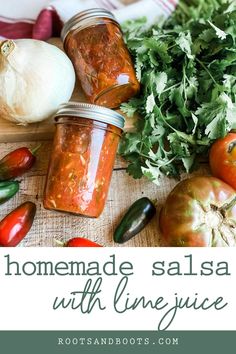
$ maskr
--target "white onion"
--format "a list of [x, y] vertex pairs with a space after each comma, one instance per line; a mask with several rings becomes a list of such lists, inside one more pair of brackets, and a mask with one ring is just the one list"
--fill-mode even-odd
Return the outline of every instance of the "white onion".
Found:
[[13, 41], [10, 40], [0, 43], [0, 117], [12, 121], [24, 124], [42, 121], [53, 115], [61, 103], [68, 102], [72, 94], [75, 83], [75, 75], [72, 63], [69, 59], [61, 50], [54, 46], [43, 41], [28, 39], [20, 39]]

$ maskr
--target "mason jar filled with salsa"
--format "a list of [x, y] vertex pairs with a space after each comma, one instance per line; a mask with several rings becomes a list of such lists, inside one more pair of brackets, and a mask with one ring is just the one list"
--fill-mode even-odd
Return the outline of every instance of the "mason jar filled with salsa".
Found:
[[48, 170], [44, 196], [44, 208], [49, 209], [56, 210], [95, 218], [99, 216], [103, 211], [108, 193], [114, 163], [119, 142], [124, 124], [124, 120], [123, 116], [116, 112], [106, 108], [89, 104], [70, 102], [61, 106], [55, 117], [56, 123], [56, 129], [51, 157]]
[[61, 34], [64, 45], [65, 51], [72, 61], [77, 75], [87, 99], [92, 103], [111, 108], [115, 108], [135, 95], [139, 92], [140, 86], [136, 76], [132, 60], [123, 38], [121, 28], [112, 13], [104, 9], [90, 9], [74, 16], [65, 24]]

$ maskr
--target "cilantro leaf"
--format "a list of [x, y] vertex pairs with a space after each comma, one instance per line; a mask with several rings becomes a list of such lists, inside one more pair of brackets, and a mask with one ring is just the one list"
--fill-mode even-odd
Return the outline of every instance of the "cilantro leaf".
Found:
[[202, 154], [206, 156], [209, 148], [214, 140], [224, 136], [232, 129], [236, 128], [236, 1], [218, 0], [180, 0], [179, 5], [174, 13], [164, 24], [157, 24], [148, 29], [144, 19], [133, 21], [128, 21], [123, 28], [125, 40], [134, 60], [137, 76], [141, 83], [141, 91], [139, 96], [122, 105], [121, 110], [130, 117], [137, 112], [140, 116], [135, 127], [135, 132], [124, 134], [118, 152], [129, 162], [128, 173], [135, 178], [146, 177], [157, 184], [163, 175], [178, 177], [182, 170], [189, 172], [195, 167], [198, 156]]

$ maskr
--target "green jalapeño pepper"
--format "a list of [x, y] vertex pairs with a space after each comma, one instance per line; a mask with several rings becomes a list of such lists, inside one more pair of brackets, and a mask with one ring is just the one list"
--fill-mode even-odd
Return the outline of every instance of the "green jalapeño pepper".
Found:
[[17, 181], [10, 181], [8, 182], [0, 182], [0, 204], [2, 204], [4, 203], [13, 197], [19, 190], [19, 182]]
[[156, 214], [156, 208], [152, 202], [147, 198], [145, 197], [138, 200], [133, 204], [131, 206], [126, 213], [117, 227], [114, 233], [114, 241], [117, 243], [122, 243], [126, 242], [143, 230], [146, 226]]

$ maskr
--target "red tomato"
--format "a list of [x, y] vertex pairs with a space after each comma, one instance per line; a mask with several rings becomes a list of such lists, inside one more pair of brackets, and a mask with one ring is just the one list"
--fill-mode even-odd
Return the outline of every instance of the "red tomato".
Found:
[[77, 238], [73, 238], [68, 241], [65, 243], [65, 247], [102, 247], [102, 246], [94, 242], [84, 238], [78, 237]]
[[221, 179], [230, 185], [235, 189], [236, 189], [236, 133], [229, 133], [226, 137], [218, 140], [212, 145], [210, 152], [210, 164], [211, 170], [213, 175]]
[[162, 234], [162, 242], [164, 246], [177, 247], [205, 247], [236, 246], [236, 193], [231, 187], [215, 177], [193, 177], [179, 183], [169, 195], [162, 209], [160, 216], [160, 227]]

